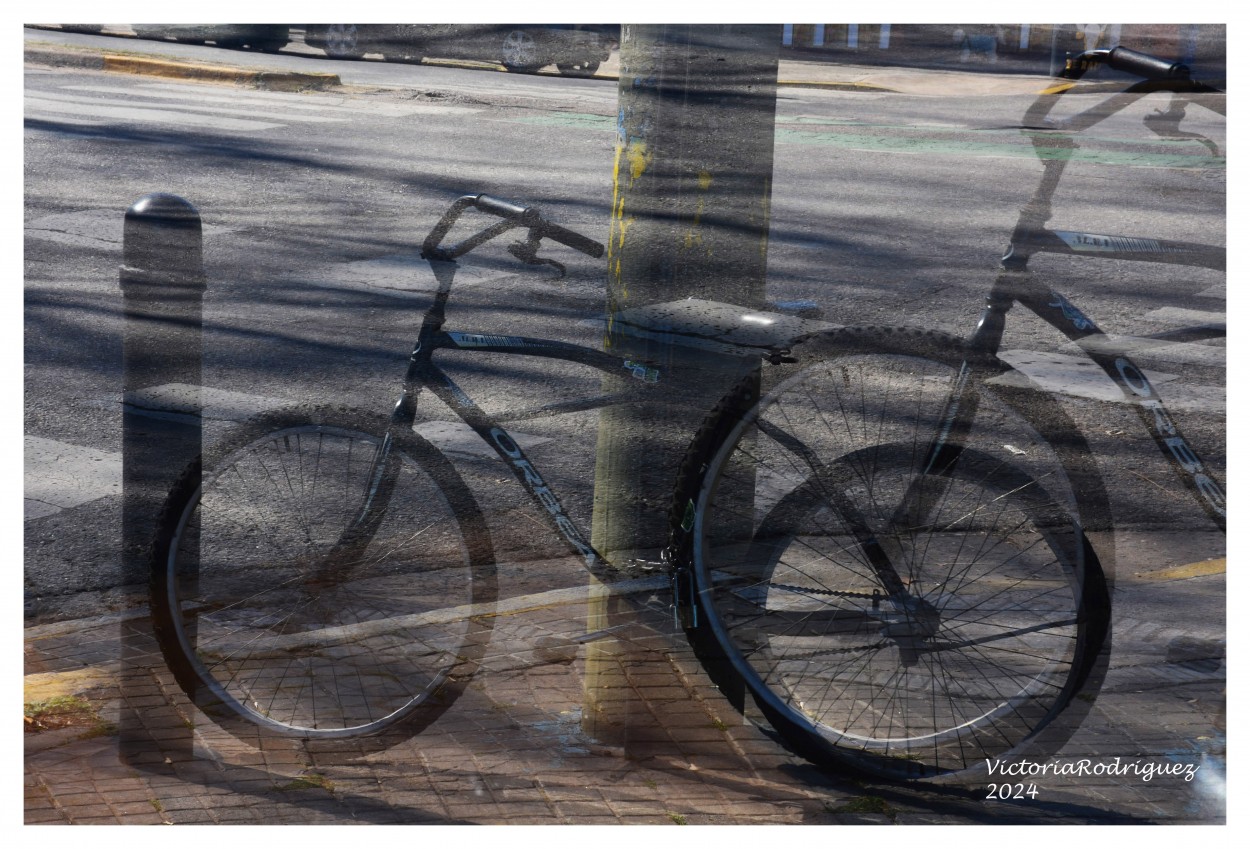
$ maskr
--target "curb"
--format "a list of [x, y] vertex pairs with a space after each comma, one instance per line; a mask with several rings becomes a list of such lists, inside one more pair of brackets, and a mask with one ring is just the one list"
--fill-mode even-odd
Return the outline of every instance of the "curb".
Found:
[[[339, 74], [319, 72], [277, 72], [142, 57], [136, 54], [119, 54], [52, 46], [27, 45], [25, 49], [25, 60], [39, 64], [138, 74], [147, 74], [180, 79], [251, 85], [261, 88], [282, 91], [321, 90], [343, 86]], [[892, 72], [889, 79], [870, 81], [862, 78], [874, 73], [852, 74], [850, 79], [820, 79], [822, 72], [806, 78], [800, 69], [799, 77], [779, 78], [777, 87], [884, 94], [921, 94], [1017, 93], [1052, 94], [1074, 87], [1077, 83], [1053, 80], [1019, 77], [1020, 84], [1010, 90], [987, 83], [987, 77], [943, 71], [948, 82], [960, 81], [958, 85], [936, 89], [931, 85], [914, 87], [906, 77], [902, 83], [897, 81], [898, 71]], [[450, 59], [436, 59], [425, 64], [479, 71], [505, 72], [498, 64]], [[587, 78], [605, 81], [619, 81], [619, 74], [607, 71]], [[1082, 83], [1080, 87], [1103, 86], [1119, 91], [1120, 83]], [[553, 71], [539, 71], [536, 76], [564, 76]], [[787, 68], [782, 73], [794, 74], [794, 68]]]
[[268, 90], [283, 91], [324, 90], [342, 85], [338, 74], [265, 71], [178, 62], [117, 54], [82, 52], [32, 47], [27, 47], [24, 52], [25, 61], [46, 65], [165, 77], [178, 79], [251, 85]]
[[[189, 63], [118, 54], [86, 52], [29, 46], [24, 51], [25, 61], [44, 65], [123, 73], [162, 76], [171, 78], [223, 83], [250, 84], [265, 89], [283, 91], [321, 90], [342, 86], [338, 74], [315, 72], [289, 72], [261, 71], [230, 67]], [[885, 93], [897, 93], [896, 89], [872, 83], [846, 81], [788, 80], [780, 79], [777, 87], [804, 88]], [[456, 67], [472, 70], [498, 70], [478, 64], [441, 61], [434, 64], [445, 67]], [[591, 79], [619, 81], [618, 74], [594, 74]], [[562, 76], [554, 73], [544, 74], [538, 76]]]

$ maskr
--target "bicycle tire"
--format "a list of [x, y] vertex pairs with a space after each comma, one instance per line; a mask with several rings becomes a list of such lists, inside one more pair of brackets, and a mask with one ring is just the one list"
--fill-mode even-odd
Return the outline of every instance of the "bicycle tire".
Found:
[[[387, 419], [341, 408], [304, 408], [267, 414], [238, 428], [183, 473], [168, 497], [158, 525], [151, 570], [150, 600], [157, 640], [168, 667], [189, 699], [215, 723], [247, 741], [280, 738], [327, 743], [348, 740], [386, 746], [419, 732], [454, 702], [475, 670], [490, 637], [497, 591], [492, 547], [482, 514], [454, 467], [428, 441], [411, 431], [392, 436], [389, 501], [367, 522], [360, 522], [364, 491], [378, 482], [370, 473], [374, 453], [387, 437]], [[347, 527], [368, 526], [349, 546], [337, 548]], [[346, 561], [330, 563], [328, 551], [350, 551]]]
[[[686, 635], [715, 683], [745, 713], [748, 693], [771, 729], [795, 752], [817, 763], [846, 766], [887, 778], [975, 780], [987, 760], [1053, 751], [1076, 729], [1100, 687], [1110, 650], [1109, 588], [1101, 565], [1081, 526], [1081, 515], [1102, 516], [1107, 505], [1084, 441], [1052, 399], [1030, 398], [1027, 418], [984, 383], [1010, 371], [994, 357], [970, 357], [959, 340], [944, 334], [895, 328], [847, 328], [822, 334], [799, 347], [799, 364], [762, 397], [750, 378], [723, 400], [704, 425], [683, 465], [673, 511], [678, 560], [691, 569], [695, 590], [678, 603], [694, 606], [695, 618]], [[1053, 557], [1050, 590], [1066, 586], [1073, 623], [1066, 655], [1056, 660], [1065, 672], [1043, 699], [1012, 698], [1026, 692], [1000, 693], [1003, 708], [955, 719], [955, 701], [948, 701], [951, 728], [940, 728], [935, 713], [925, 734], [879, 721], [875, 732], [835, 718], [849, 700], [869, 710], [875, 697], [836, 678], [837, 664], [825, 660], [826, 681], [842, 696], [816, 707], [781, 661], [766, 669], [780, 642], [752, 645], [762, 634], [741, 618], [743, 604], [781, 607], [843, 616], [842, 629], [861, 618], [853, 638], [834, 629], [823, 650], [847, 653], [858, 645], [861, 671], [886, 669], [885, 657], [870, 652], [892, 652], [912, 690], [895, 685], [891, 710], [904, 710], [923, 681], [934, 695], [941, 680], [935, 664], [953, 660], [932, 649], [944, 638], [915, 632], [886, 637], [886, 616], [866, 617], [856, 604], [888, 605], [886, 588], [861, 571], [856, 577], [839, 559], [881, 543], [895, 557], [906, 555], [901, 533], [873, 508], [890, 492], [901, 499], [903, 480], [941, 480], [948, 490], [992, 492], [1003, 517], [1010, 512]], [[979, 392], [976, 424], [955, 468], [923, 471], [930, 438], [959, 367], [968, 362]], [[830, 573], [821, 587], [796, 572], [777, 541], [801, 536], [798, 524], [821, 508], [847, 536], [840, 550], [808, 554]], [[1023, 418], [1018, 428], [1032, 433], [1028, 454], [1043, 454], [1051, 441], [1059, 447], [1027, 470], [1002, 441], [1009, 415]], [[926, 563], [914, 558], [903, 576], [908, 586], [925, 587]], [[793, 445], [781, 446], [770, 420], [811, 452], [797, 461]], [[1041, 483], [1074, 490], [1056, 500]], [[1037, 632], [1023, 632], [1017, 642], [1046, 642]], [[754, 575], [754, 602], [739, 584]], [[804, 674], [815, 675], [818, 655], [811, 655]], [[811, 651], [812, 635], [790, 639]], [[956, 630], [943, 618], [941, 634]]]

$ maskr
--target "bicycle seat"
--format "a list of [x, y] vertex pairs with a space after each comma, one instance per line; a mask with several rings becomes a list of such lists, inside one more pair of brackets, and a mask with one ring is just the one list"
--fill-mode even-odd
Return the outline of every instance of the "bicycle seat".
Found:
[[803, 336], [840, 326], [823, 321], [780, 312], [750, 310], [741, 306], [693, 298], [627, 309], [617, 314], [613, 320], [613, 329], [631, 337], [739, 357], [765, 357], [786, 352]]

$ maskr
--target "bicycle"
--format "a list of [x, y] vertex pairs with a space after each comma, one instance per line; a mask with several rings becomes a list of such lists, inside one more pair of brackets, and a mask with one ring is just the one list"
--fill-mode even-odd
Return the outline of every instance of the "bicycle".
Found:
[[[1105, 337], [1074, 305], [1029, 275], [1028, 259], [1036, 251], [1083, 251], [1080, 239], [1045, 229], [1050, 198], [1066, 160], [1046, 157], [1042, 184], [1023, 212], [977, 328], [968, 340], [916, 329], [793, 327], [737, 351], [757, 366], [707, 414], [677, 475], [665, 563], [676, 615], [709, 675], [740, 711], [756, 710], [785, 745], [815, 763], [852, 767], [890, 778], [961, 778], [992, 760], [1050, 750], [1066, 741], [1097, 694], [1110, 652], [1110, 581], [1084, 531], [1110, 523], [1109, 501], [1089, 446], [1061, 405], [997, 355], [1009, 306], [1019, 302], [1079, 343], [1138, 405], [1156, 439], [1218, 522], [1225, 515], [1222, 491], [1180, 433], [1140, 369], [1105, 346]], [[553, 358], [636, 378], [623, 393], [523, 410], [515, 419], [632, 402], [664, 389], [667, 378], [655, 365], [603, 350], [550, 340], [444, 330], [457, 259], [515, 227], [528, 233], [508, 250], [523, 263], [561, 265], [537, 254], [544, 237], [598, 258], [602, 245], [545, 219], [537, 210], [481, 194], [455, 200], [422, 244], [439, 286], [421, 322], [399, 401], [390, 418], [327, 408], [278, 411], [243, 425], [184, 471], [165, 502], [153, 548], [151, 606], [161, 652], [180, 686], [200, 709], [228, 730], [330, 745], [343, 740], [389, 742], [417, 733], [448, 709], [477, 668], [491, 632], [497, 589], [490, 535], [480, 509], [451, 462], [414, 430], [418, 392], [428, 389], [501, 457], [559, 539], [595, 574], [612, 569], [568, 515], [558, 494], [513, 437], [432, 361], [437, 350]], [[1137, 240], [1100, 244], [1098, 255], [1224, 268], [1221, 249]], [[1148, 56], [1114, 52], [1081, 56], [1072, 68], [1103, 62], [1174, 83], [1182, 77]], [[1072, 143], [1062, 127], [1040, 125], [1059, 94], [1046, 94], [1026, 116], [1038, 150]], [[443, 245], [454, 224], [471, 208], [499, 219], [452, 246]]]
[[[1225, 525], [1224, 492], [1182, 434], [1146, 376], [1076, 306], [1029, 272], [1030, 256], [1045, 252], [1224, 269], [1224, 250], [1195, 244], [1048, 230], [1051, 202], [1075, 143], [1071, 133], [1086, 129], [1154, 90], [1177, 89], [1171, 109], [1146, 118], [1153, 130], [1174, 133], [1188, 99], [1209, 91], [1174, 65], [1119, 48], [1077, 56], [1070, 66], [1073, 77], [1102, 62], [1150, 79], [1061, 123], [1043, 123], [1067, 88], [1039, 96], [1023, 122], [1044, 167], [1040, 184], [1022, 211], [977, 327], [967, 339], [916, 329], [846, 328], [803, 341], [806, 364], [762, 394], [749, 379], [708, 424], [679, 481], [674, 544], [687, 571], [678, 587], [702, 618], [687, 631], [711, 674], [741, 709], [747, 693], [771, 726], [810, 760], [854, 764], [884, 776], [929, 778], [967, 771], [987, 759], [1051, 753], [1071, 736], [1101, 687], [1111, 648], [1110, 581], [1084, 531], [1110, 528], [1110, 504], [1093, 452], [1064, 409], [998, 354], [1008, 309], [1018, 303], [1075, 342], [1131, 400], [1160, 448], [1219, 529]], [[721, 489], [760, 491], [761, 469], [787, 481], [769, 508], [754, 500], [754, 516], [717, 507]], [[721, 525], [749, 525], [751, 533], [737, 533]]]

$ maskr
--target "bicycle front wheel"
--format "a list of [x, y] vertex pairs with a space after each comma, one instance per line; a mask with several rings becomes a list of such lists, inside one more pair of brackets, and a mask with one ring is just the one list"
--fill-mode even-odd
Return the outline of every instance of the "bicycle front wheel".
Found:
[[387, 420], [349, 411], [314, 409], [268, 415], [246, 426], [186, 472], [167, 500], [154, 551], [150, 600], [160, 648], [183, 691], [214, 721], [237, 734], [322, 740], [373, 737], [384, 743], [417, 732], [449, 706], [473, 672], [489, 638], [496, 591], [493, 557], [483, 518], [466, 487], [444, 456], [414, 432], [387, 437]]
[[[698, 622], [688, 633], [712, 676], [727, 694], [750, 693], [766, 721], [800, 754], [816, 762], [834, 762], [892, 778], [930, 778], [984, 768], [986, 761], [1049, 750], [1070, 737], [1099, 684], [1098, 666], [1109, 635], [1109, 597], [1104, 575], [1067, 498], [1055, 498], [1045, 485], [1066, 482], [1057, 473], [1045, 479], [1016, 463], [1013, 454], [963, 445], [954, 466], [929, 468], [928, 447], [958, 368], [898, 350], [868, 353], [848, 347], [842, 356], [807, 364], [759, 399], [746, 387], [705, 431], [705, 448], [688, 523]], [[983, 399], [978, 415], [1003, 427], [1005, 419], [990, 399]]]

